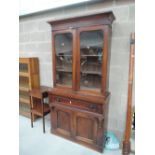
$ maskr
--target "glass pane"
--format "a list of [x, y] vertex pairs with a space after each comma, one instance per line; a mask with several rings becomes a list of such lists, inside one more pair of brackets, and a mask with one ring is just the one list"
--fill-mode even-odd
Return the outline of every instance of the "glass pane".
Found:
[[55, 37], [55, 43], [56, 59], [56, 83], [59, 84], [63, 85], [67, 85], [71, 86], [72, 84], [72, 34], [70, 33], [65, 33], [63, 34], [57, 34]]
[[81, 54], [80, 60], [81, 70], [80, 75], [81, 73], [80, 80], [80, 88], [83, 89], [100, 89], [101, 87], [101, 81], [102, 77], [101, 70], [102, 63], [103, 47], [103, 31], [99, 30], [93, 30], [95, 31], [81, 32], [80, 35], [80, 56]]
[[19, 72], [28, 72], [28, 65], [23, 63], [19, 63]]

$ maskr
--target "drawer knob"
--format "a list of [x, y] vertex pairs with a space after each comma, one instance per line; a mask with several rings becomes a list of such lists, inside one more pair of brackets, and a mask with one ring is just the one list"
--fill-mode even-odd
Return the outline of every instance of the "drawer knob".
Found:
[[69, 103], [71, 104], [73, 102], [70, 101]]

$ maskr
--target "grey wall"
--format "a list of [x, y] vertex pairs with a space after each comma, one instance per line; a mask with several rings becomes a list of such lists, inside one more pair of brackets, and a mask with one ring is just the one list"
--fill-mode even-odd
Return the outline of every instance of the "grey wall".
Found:
[[87, 14], [112, 10], [116, 18], [113, 24], [111, 52], [110, 71], [110, 90], [111, 94], [109, 114], [109, 123], [108, 128], [116, 133], [120, 139], [122, 139], [125, 125], [125, 119], [127, 100], [128, 73], [129, 57], [129, 53], [130, 49], [129, 44], [130, 33], [134, 32], [135, 12], [135, 7], [134, 0], [109, 0], [105, 1], [95, 1], [74, 6], [56, 9], [55, 10], [44, 13], [22, 17], [20, 17], [20, 29], [19, 36], [20, 34], [19, 47], [19, 57], [39, 57], [40, 65], [40, 79], [41, 85], [52, 86], [52, 63], [51, 40], [51, 29], [47, 22], [47, 21], [55, 19], [65, 18]]

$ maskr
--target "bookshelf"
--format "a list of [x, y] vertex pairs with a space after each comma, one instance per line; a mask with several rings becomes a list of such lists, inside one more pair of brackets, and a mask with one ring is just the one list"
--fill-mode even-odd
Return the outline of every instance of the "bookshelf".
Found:
[[[19, 114], [30, 118], [30, 105], [29, 90], [33, 90], [31, 89], [36, 88], [40, 87], [39, 70], [39, 62], [38, 58], [19, 58]], [[34, 120], [36, 117], [34, 114], [33, 116]]]

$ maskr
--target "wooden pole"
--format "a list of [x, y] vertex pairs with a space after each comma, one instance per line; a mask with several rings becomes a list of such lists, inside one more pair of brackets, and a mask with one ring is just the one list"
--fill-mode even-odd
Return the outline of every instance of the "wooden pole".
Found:
[[128, 88], [128, 99], [127, 108], [126, 121], [125, 136], [124, 134], [123, 149], [122, 154], [125, 155], [129, 155], [130, 151], [130, 140], [131, 132], [132, 116], [132, 90], [133, 84], [134, 70], [134, 66], [135, 50], [135, 34], [133, 33], [131, 34], [130, 49], [130, 58], [129, 71]]

